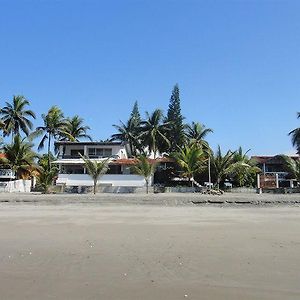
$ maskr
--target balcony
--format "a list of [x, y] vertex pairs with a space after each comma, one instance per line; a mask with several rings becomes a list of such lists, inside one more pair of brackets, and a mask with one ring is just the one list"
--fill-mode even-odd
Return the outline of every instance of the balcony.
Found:
[[15, 176], [14, 172], [10, 169], [0, 169], [0, 179], [14, 179], [15, 177]]
[[[114, 158], [116, 159], [120, 157], [117, 155], [106, 156], [102, 155], [88, 155], [88, 158], [93, 159], [99, 159], [110, 158]], [[60, 155], [59, 154], [58, 159], [81, 159], [81, 156], [79, 155]]]

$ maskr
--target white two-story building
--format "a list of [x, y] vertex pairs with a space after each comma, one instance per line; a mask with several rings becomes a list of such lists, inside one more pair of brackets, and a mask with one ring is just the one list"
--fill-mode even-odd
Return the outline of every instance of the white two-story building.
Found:
[[60, 141], [55, 144], [56, 149], [58, 149], [58, 158], [54, 163], [58, 165], [59, 171], [58, 177], [56, 181], [56, 185], [63, 185], [67, 187], [77, 186], [79, 187], [92, 186], [93, 182], [91, 178], [88, 174], [84, 166], [84, 162], [80, 155], [80, 154], [96, 161], [103, 161], [110, 157], [109, 164], [109, 168], [106, 174], [102, 175], [98, 182], [99, 186], [122, 187], [142, 187], [146, 184], [144, 178], [138, 175], [132, 174], [131, 167], [134, 163], [133, 159], [128, 158], [126, 147], [123, 143], [119, 142], [64, 142]]

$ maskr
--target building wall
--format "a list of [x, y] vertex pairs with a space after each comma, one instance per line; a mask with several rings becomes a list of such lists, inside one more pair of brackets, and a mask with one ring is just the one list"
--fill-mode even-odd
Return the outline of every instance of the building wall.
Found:
[[71, 150], [85, 151], [83, 152], [85, 153], [83, 154], [88, 155], [89, 152], [88, 151], [89, 148], [112, 149], [112, 155], [115, 156], [115, 155], [119, 157], [120, 158], [127, 158], [127, 155], [125, 147], [121, 145], [85, 145], [79, 144], [77, 145], [68, 145], [62, 146], [61, 144], [59, 151], [59, 156], [62, 156], [63, 154], [66, 156], [70, 156], [71, 154]]
[[[97, 184], [103, 185], [120, 186], [124, 186], [141, 187], [145, 185], [145, 181], [143, 177], [138, 175], [110, 174], [103, 174]], [[64, 184], [67, 186], [93, 186], [93, 181], [88, 174], [59, 174], [57, 179], [56, 184]]]
[[0, 185], [0, 192], [13, 193], [19, 193], [17, 192], [25, 193], [29, 193], [31, 190], [31, 180], [14, 180], [16, 181], [1, 182]]

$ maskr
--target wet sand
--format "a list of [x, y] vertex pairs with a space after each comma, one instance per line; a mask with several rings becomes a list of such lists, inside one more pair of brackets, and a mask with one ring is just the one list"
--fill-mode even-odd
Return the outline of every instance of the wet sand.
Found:
[[107, 300], [158, 299], [172, 300], [181, 299], [200, 299], [204, 300], [225, 299], [252, 299], [300, 299], [300, 207], [296, 206], [245, 207], [185, 206], [109, 205], [103, 204], [69, 203], [57, 205], [48, 204], [0, 203], [0, 299], [103, 299]]

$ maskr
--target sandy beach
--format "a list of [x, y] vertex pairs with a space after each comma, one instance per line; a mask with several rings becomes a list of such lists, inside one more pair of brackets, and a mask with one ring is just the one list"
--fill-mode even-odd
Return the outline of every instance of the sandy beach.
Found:
[[[179, 299], [232, 299], [300, 299], [300, 207], [284, 205], [276, 206], [195, 206], [141, 205], [121, 203], [112, 205], [95, 203], [79, 203], [69, 202], [57, 204], [21, 203], [0, 203], [0, 299], [103, 299], [107, 300], [158, 299], [174, 300]], [[44, 196], [35, 196], [39, 199]]]

